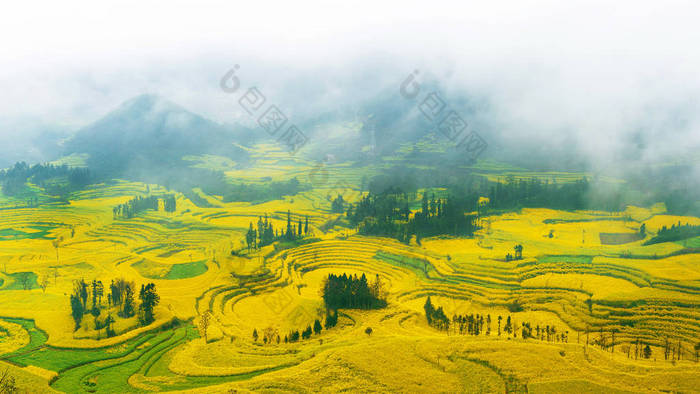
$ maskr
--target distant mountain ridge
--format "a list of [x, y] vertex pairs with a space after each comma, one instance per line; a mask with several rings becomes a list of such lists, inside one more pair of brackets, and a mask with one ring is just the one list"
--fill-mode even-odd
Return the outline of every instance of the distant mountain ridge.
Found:
[[97, 121], [79, 130], [64, 144], [64, 155], [86, 153], [90, 156], [87, 160], [88, 167], [101, 177], [124, 177], [144, 180], [152, 178], [162, 178], [148, 176], [154, 173], [187, 167], [182, 157], [188, 155], [213, 154], [227, 157], [238, 163], [245, 163], [248, 159], [247, 152], [233, 144], [239, 142], [236, 131], [199, 116], [168, 100], [156, 95], [144, 94], [128, 100], [116, 109]]

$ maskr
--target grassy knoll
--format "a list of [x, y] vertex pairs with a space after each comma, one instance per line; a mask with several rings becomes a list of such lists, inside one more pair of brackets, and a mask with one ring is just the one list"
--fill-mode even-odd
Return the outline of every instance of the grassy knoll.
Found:
[[51, 238], [48, 235], [52, 229], [56, 227], [48, 226], [35, 225], [33, 226], [28, 226], [22, 230], [12, 228], [8, 228], [0, 229], [0, 240], [12, 240], [35, 239], [47, 239]]
[[204, 274], [207, 270], [206, 260], [194, 261], [190, 263], [172, 264], [173, 265], [162, 264], [146, 260], [142, 260], [139, 262], [132, 265], [143, 277], [151, 279], [161, 279], [174, 280], [192, 278]]
[[9, 281], [9, 283], [5, 286], [1, 288], [2, 284], [0, 284], [0, 290], [20, 290], [38, 288], [37, 278], [37, 274], [33, 272], [17, 272], [6, 275]]

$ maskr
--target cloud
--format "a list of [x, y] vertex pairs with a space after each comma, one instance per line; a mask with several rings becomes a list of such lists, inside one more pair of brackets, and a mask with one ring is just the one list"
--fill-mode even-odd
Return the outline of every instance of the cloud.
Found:
[[[178, 2], [74, 2], [50, 4], [15, 3], [0, 19], [0, 58], [0, 118], [29, 117], [76, 127], [89, 123], [131, 97], [144, 93], [156, 93], [219, 122], [251, 122], [248, 116], [235, 105], [235, 100], [218, 89], [219, 78], [236, 63], [244, 86], [257, 86], [293, 119], [312, 117], [314, 113], [350, 107], [378, 92], [397, 86], [406, 74], [417, 68], [441, 81], [446, 97], [468, 96], [487, 104], [469, 121], [487, 127], [495, 140], [543, 145], [544, 151], [563, 146], [574, 147], [600, 170], [639, 160], [665, 160], [677, 154], [686, 155], [700, 145], [699, 115], [700, 53], [692, 44], [700, 40], [700, 28], [695, 21], [700, 7], [694, 2], [585, 1], [459, 2], [424, 1], [354, 2]], [[2, 129], [0, 135], [8, 137], [12, 131]]]

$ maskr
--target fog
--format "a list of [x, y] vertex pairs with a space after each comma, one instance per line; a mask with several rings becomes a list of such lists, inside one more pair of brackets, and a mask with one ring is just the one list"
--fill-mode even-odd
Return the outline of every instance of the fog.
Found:
[[459, 110], [465, 99], [480, 104], [463, 116], [490, 143], [487, 157], [542, 157], [573, 151], [593, 172], [612, 175], [648, 164], [691, 163], [696, 170], [700, 161], [700, 52], [694, 43], [700, 42], [699, 7], [696, 2], [568, 2], [546, 1], [502, 2], [348, 2], [340, 4], [304, 1], [269, 4], [210, 2], [188, 5], [183, 2], [106, 2], [21, 3], [12, 5], [0, 18], [0, 153], [6, 166], [19, 152], [46, 152], [30, 156], [31, 160], [52, 159], [57, 151], [36, 147], [45, 124], [59, 140], [95, 121], [130, 98], [143, 93], [155, 93], [218, 123], [252, 125], [254, 121], [219, 86], [220, 77], [236, 64], [243, 89], [256, 85], [295, 122], [309, 121], [327, 112], [348, 111], [381, 94], [396, 92], [385, 99], [403, 100], [398, 94], [399, 83], [411, 72], [419, 69], [421, 78], [435, 82], [448, 102]]

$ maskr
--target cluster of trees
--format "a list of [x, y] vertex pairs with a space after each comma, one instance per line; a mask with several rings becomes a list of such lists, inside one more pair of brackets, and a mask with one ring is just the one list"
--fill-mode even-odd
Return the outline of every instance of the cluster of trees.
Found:
[[[316, 319], [312, 325], [308, 325], [305, 329], [300, 332], [299, 330], [291, 330], [283, 339], [284, 343], [292, 343], [311, 338], [312, 335], [320, 335], [324, 327], [322, 325], [320, 320]], [[275, 343], [279, 344], [282, 340], [279, 335], [278, 330], [272, 327], [269, 327], [262, 331], [262, 342], [265, 344], [271, 344]], [[325, 328], [328, 329], [335, 326], [337, 323], [337, 309], [334, 314], [327, 313]], [[261, 336], [256, 329], [254, 329], [252, 335], [254, 341], [257, 341]]]
[[159, 304], [160, 298], [156, 291], [155, 284], [151, 282], [145, 285], [142, 284], [139, 296], [141, 303], [139, 307], [139, 321], [144, 326], [152, 323], [155, 321], [154, 308]]
[[514, 252], [513, 254], [507, 253], [506, 256], [506, 261], [509, 262], [515, 260], [520, 260], [524, 257], [522, 257], [523, 246], [520, 244], [518, 244], [514, 246]]
[[346, 202], [344, 200], [342, 195], [338, 195], [332, 202], [331, 207], [332, 212], [337, 213], [341, 213], [345, 212], [345, 206]]
[[113, 208], [113, 217], [116, 218], [129, 219], [146, 210], [153, 210], [158, 211], [160, 200], [163, 199], [164, 203], [164, 211], [169, 212], [174, 212], [176, 209], [176, 199], [174, 194], [167, 194], [160, 196], [153, 195], [145, 197], [137, 196], [123, 204], [120, 204]]
[[425, 313], [428, 324], [440, 330], [448, 330], [450, 325], [450, 321], [445, 314], [442, 307], [435, 308], [431, 301], [430, 296], [428, 296], [426, 302], [424, 306]]
[[700, 236], [700, 225], [691, 225], [689, 224], [681, 225], [680, 220], [677, 224], [673, 224], [669, 229], [665, 225], [658, 231], [657, 235], [645, 242], [644, 245], [649, 245], [659, 243], [676, 241]]
[[537, 178], [523, 179], [516, 180], [512, 177], [508, 177], [505, 182], [498, 182], [491, 186], [489, 192], [489, 204], [491, 208], [500, 209], [508, 209], [524, 207], [544, 207], [556, 209], [572, 210], [585, 209], [587, 206], [585, 197], [591, 188], [586, 177], [571, 183], [558, 184], [554, 181], [550, 184], [548, 180], [543, 181]]
[[299, 332], [298, 330], [291, 330], [288, 335], [285, 335], [284, 340], [285, 343], [291, 343], [296, 342], [300, 340], [310, 339], [312, 334], [316, 335], [320, 335], [323, 328], [319, 319], [316, 319], [313, 325], [314, 326], [308, 325], [303, 331]]
[[71, 168], [66, 165], [38, 164], [31, 166], [24, 162], [17, 162], [14, 166], [6, 170], [0, 170], [0, 184], [5, 195], [12, 196], [20, 194], [25, 190], [27, 181], [29, 181], [42, 187], [50, 194], [57, 195], [63, 195], [86, 186], [91, 183], [92, 179], [89, 169], [83, 168]]
[[369, 309], [385, 307], [386, 303], [383, 286], [380, 277], [377, 275], [374, 282], [370, 284], [367, 279], [364, 273], [358, 278], [357, 274], [353, 275], [348, 275], [344, 273], [341, 275], [330, 274], [323, 280], [321, 291], [324, 302], [327, 309], [349, 308], [364, 309]]
[[479, 197], [476, 193], [472, 193], [460, 196], [453, 195], [447, 198], [440, 198], [436, 199], [434, 193], [429, 201], [427, 193], [423, 193], [421, 204], [421, 211], [415, 214], [413, 220], [409, 221], [409, 231], [420, 238], [445, 234], [467, 236], [472, 236], [476, 228], [475, 222], [477, 217], [476, 215], [466, 215], [465, 212], [472, 212], [477, 204]]
[[[70, 297], [71, 312], [75, 325], [75, 331], [80, 328], [84, 315], [90, 314], [94, 317], [96, 330], [105, 329], [107, 336], [115, 335], [112, 324], [116, 321], [110, 312], [104, 320], [98, 319], [104, 308], [103, 299], [105, 288], [101, 280], [93, 280], [91, 283], [81, 279], [74, 281], [73, 292]], [[120, 278], [111, 281], [107, 295], [107, 309], [117, 308], [117, 316], [124, 318], [135, 316], [136, 308], [134, 299], [136, 287], [134, 282]], [[154, 308], [159, 302], [160, 298], [155, 289], [155, 283], [140, 286], [139, 298], [141, 303], [138, 309], [139, 321], [142, 325], [148, 325], [154, 321]]]
[[303, 225], [300, 217], [297, 225], [294, 224], [291, 219], [291, 212], [287, 211], [287, 224], [285, 233], [280, 230], [275, 230], [273, 225], [266, 213], [264, 217], [259, 217], [256, 229], [251, 221], [249, 224], [249, 229], [246, 234], [246, 242], [248, 250], [260, 248], [281, 240], [292, 241], [302, 238], [309, 233], [309, 227], [308, 216], [306, 216]]
[[401, 242], [408, 243], [414, 234], [418, 241], [424, 237], [446, 234], [458, 236], [472, 236], [476, 228], [476, 215], [464, 214], [475, 210], [478, 197], [477, 193], [470, 193], [463, 195], [454, 195], [444, 198], [436, 198], [434, 194], [429, 200], [427, 193], [423, 193], [420, 211], [413, 214], [408, 205], [412, 202], [411, 196], [396, 189], [387, 189], [385, 193], [377, 194], [371, 193], [364, 197], [356, 204], [350, 206], [347, 211], [347, 217], [352, 225], [356, 226], [361, 234], [385, 236], [396, 238]]
[[284, 196], [293, 196], [303, 190], [299, 181], [295, 178], [285, 182], [270, 182], [263, 184], [249, 184], [227, 185], [225, 192], [222, 193], [224, 202], [233, 202], [235, 201], [250, 202], [276, 200]]
[[[667, 360], [670, 358], [672, 360], [681, 360], [683, 353], [683, 349], [680, 339], [677, 344], [677, 345], [670, 342], [667, 336], [665, 340], [664, 353], [664, 359]], [[700, 342], [695, 347], [695, 358], [697, 362], [698, 356], [698, 351], [700, 348]], [[639, 339], [637, 338], [636, 342], [639, 343]], [[629, 350], [628, 355], [629, 357]], [[639, 346], [636, 347], [639, 348]]]

